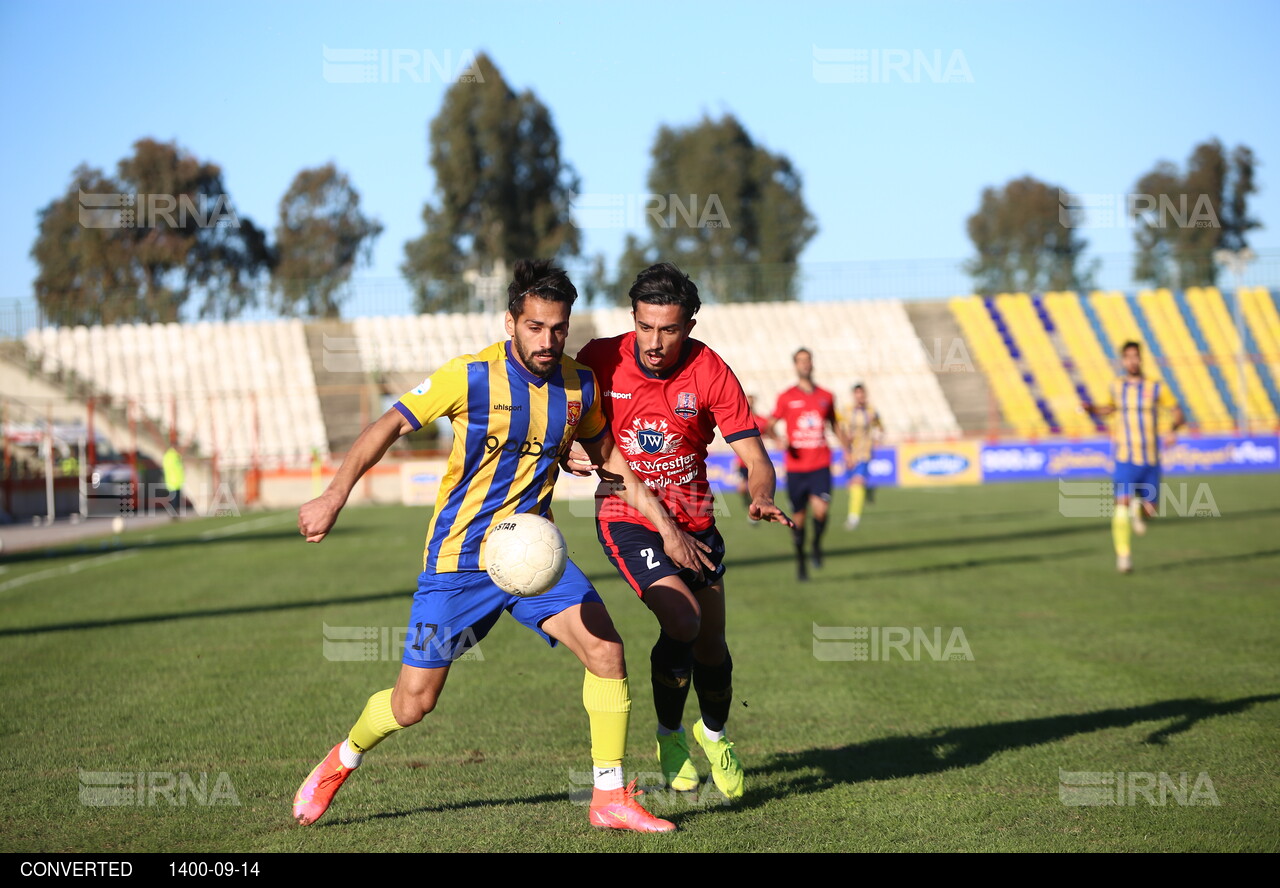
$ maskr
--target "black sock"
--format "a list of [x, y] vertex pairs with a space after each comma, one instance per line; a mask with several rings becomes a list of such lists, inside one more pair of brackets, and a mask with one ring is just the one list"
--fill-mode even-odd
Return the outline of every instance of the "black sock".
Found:
[[818, 554], [821, 550], [821, 540], [828, 520], [824, 517], [819, 519], [815, 517], [814, 522], [814, 529], [815, 531], [813, 543], [813, 551]]
[[722, 664], [711, 666], [695, 661], [693, 675], [693, 683], [698, 699], [704, 726], [710, 731], [723, 731], [728, 717], [732, 698], [732, 659], [727, 650]]
[[803, 525], [798, 524], [792, 529], [793, 543], [798, 553], [803, 554], [805, 537], [805, 529]]
[[683, 712], [689, 691], [690, 680], [694, 662], [692, 642], [681, 642], [662, 632], [651, 652], [651, 673], [654, 703], [659, 724], [665, 728], [674, 731], [681, 725]]

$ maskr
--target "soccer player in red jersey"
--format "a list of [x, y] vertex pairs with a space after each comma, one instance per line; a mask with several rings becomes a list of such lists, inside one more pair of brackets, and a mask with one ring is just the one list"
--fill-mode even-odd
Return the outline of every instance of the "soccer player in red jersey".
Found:
[[828, 426], [843, 441], [836, 419], [833, 393], [814, 385], [812, 352], [802, 347], [792, 356], [799, 382], [779, 395], [772, 416], [771, 432], [778, 421], [784, 422], [787, 444], [785, 459], [788, 491], [794, 516], [793, 539], [796, 553], [798, 580], [808, 580], [805, 552], [805, 521], [807, 509], [812, 508], [814, 519], [812, 562], [815, 569], [822, 566], [821, 542], [827, 521], [831, 492], [830, 451], [826, 436]]
[[[577, 356], [599, 377], [605, 415], [631, 470], [658, 494], [680, 528], [708, 546], [713, 567], [701, 573], [679, 567], [666, 554], [651, 522], [604, 486], [597, 496], [597, 530], [606, 555], [659, 621], [661, 632], [651, 656], [659, 760], [672, 788], [683, 792], [698, 787], [698, 773], [691, 758], [682, 720], [690, 684], [697, 694], [701, 716], [692, 728], [693, 739], [709, 757], [712, 780], [727, 799], [741, 798], [745, 787], [742, 765], [725, 731], [732, 695], [732, 660], [725, 640], [724, 541], [714, 525], [714, 496], [707, 481], [706, 455], [717, 428], [746, 466], [750, 494], [749, 517], [791, 525], [790, 519], [774, 504], [775, 474], [737, 376], [713, 350], [690, 336], [700, 304], [696, 285], [674, 265], [662, 262], [641, 272], [630, 290], [635, 330], [620, 336], [590, 341]], [[562, 465], [581, 475], [592, 468], [574, 454]]]

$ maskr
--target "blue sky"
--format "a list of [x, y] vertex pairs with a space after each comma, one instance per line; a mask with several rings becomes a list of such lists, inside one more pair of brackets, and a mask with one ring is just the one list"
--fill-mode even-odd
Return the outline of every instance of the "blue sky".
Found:
[[[1262, 163], [1253, 211], [1268, 227], [1254, 236], [1254, 247], [1280, 249], [1280, 78], [1273, 57], [1280, 7], [1276, 2], [1189, 2], [749, 3], [438, 2], [388, 3], [223, 2], [219, 4], [34, 2], [0, 4], [0, 110], [4, 118], [3, 182], [11, 210], [0, 219], [0, 300], [29, 296], [37, 211], [62, 192], [80, 162], [111, 171], [139, 137], [176, 140], [199, 157], [220, 163], [234, 205], [261, 225], [274, 228], [278, 201], [299, 169], [332, 161], [349, 174], [369, 211], [386, 226], [364, 278], [397, 279], [405, 241], [422, 234], [421, 207], [433, 189], [425, 132], [450, 83], [440, 70], [484, 49], [516, 89], [532, 89], [551, 110], [568, 158], [589, 194], [643, 194], [655, 129], [733, 111], [762, 145], [790, 156], [804, 178], [804, 195], [821, 229], [801, 258], [805, 263], [962, 258], [971, 253], [964, 226], [984, 187], [1026, 174], [1088, 194], [1123, 194], [1160, 158], [1182, 163], [1196, 143], [1210, 137], [1251, 146]], [[336, 83], [325, 77], [325, 48], [382, 50], [418, 64], [396, 82]], [[1093, 253], [1120, 254], [1132, 249], [1129, 231], [1105, 227], [1084, 232]], [[585, 250], [617, 257], [625, 230], [586, 229]], [[936, 56], [963, 80], [945, 83], [927, 67]], [[887, 50], [909, 60], [904, 72], [883, 70]], [[845, 82], [864, 57], [869, 83]]]

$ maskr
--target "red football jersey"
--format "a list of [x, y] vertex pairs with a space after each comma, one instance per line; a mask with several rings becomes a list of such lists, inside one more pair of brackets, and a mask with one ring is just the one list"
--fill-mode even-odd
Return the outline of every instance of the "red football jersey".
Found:
[[785, 422], [788, 445], [785, 457], [785, 468], [788, 473], [816, 471], [830, 466], [831, 457], [825, 430], [826, 424], [835, 422], [834, 397], [830, 392], [818, 387], [807, 393], [796, 385], [779, 394], [772, 418]]
[[[687, 340], [679, 362], [661, 377], [641, 367], [634, 331], [617, 337], [591, 340], [576, 358], [594, 370], [602, 390], [600, 400], [614, 437], [635, 474], [660, 496], [682, 530], [699, 531], [714, 525], [714, 501], [706, 475], [706, 454], [718, 428], [727, 442], [760, 435], [739, 380], [720, 356], [699, 340]], [[630, 521], [655, 530], [648, 520], [617, 496], [597, 500], [600, 519]]]

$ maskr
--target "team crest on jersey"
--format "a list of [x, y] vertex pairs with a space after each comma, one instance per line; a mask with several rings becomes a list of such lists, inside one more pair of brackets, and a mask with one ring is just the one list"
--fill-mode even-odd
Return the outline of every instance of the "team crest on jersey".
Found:
[[569, 425], [575, 426], [580, 422], [582, 407], [582, 402], [577, 400], [567, 402], [566, 409], [566, 418]]
[[698, 414], [696, 393], [680, 392], [674, 410], [677, 416], [688, 419]]
[[632, 421], [632, 429], [620, 429], [616, 439], [626, 455], [633, 456], [644, 454], [653, 455], [674, 452], [683, 442], [683, 436], [670, 433], [666, 420], [648, 421], [638, 417]]

